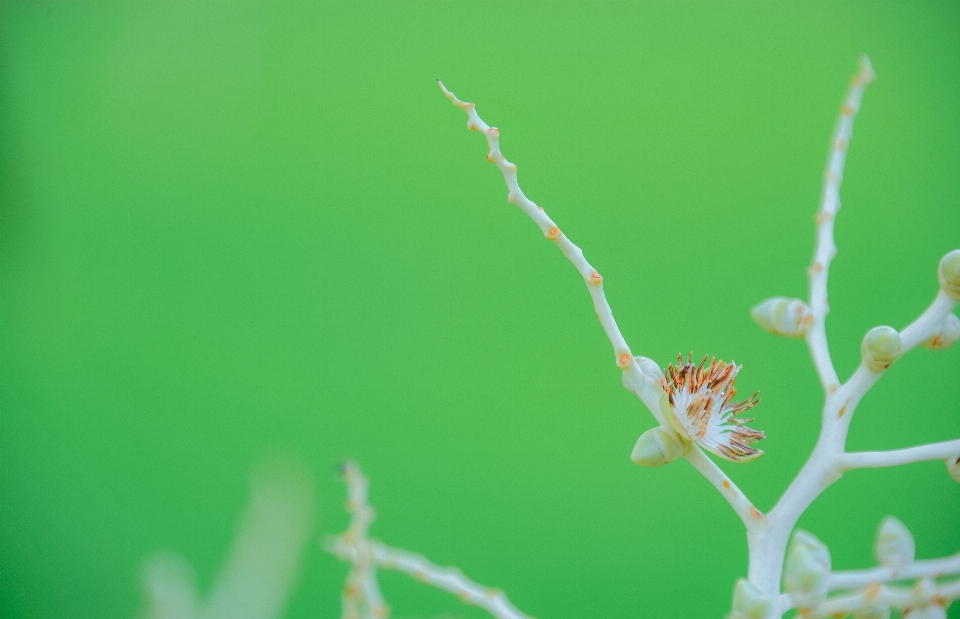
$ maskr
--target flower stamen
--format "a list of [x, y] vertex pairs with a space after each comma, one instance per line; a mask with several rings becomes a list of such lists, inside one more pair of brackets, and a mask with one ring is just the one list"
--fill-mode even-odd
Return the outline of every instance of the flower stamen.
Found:
[[754, 419], [738, 419], [738, 415], [756, 406], [759, 402], [758, 392], [740, 402], [732, 401], [736, 392], [734, 381], [741, 367], [712, 357], [709, 366], [705, 355], [698, 365], [692, 363], [692, 352], [685, 363], [679, 354], [676, 368], [671, 363], [665, 371], [661, 382], [668, 410], [662, 411], [669, 424], [684, 438], [725, 459], [738, 462], [752, 460], [763, 454], [751, 444], [766, 437], [763, 432], [745, 427]]

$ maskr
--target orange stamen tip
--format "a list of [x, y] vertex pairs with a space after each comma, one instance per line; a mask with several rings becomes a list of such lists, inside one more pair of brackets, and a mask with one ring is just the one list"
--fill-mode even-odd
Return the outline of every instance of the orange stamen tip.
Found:
[[498, 128], [494, 127], [491, 127], [488, 132], [492, 137], [497, 137], [499, 136], [499, 132]]
[[832, 394], [836, 392], [839, 388], [839, 386], [835, 384], [831, 384], [828, 388], [828, 392]]
[[631, 355], [628, 353], [622, 353], [618, 359], [618, 365], [622, 368], [626, 369], [629, 365], [632, 359]]
[[552, 240], [556, 240], [560, 235], [560, 231], [558, 227], [554, 226], [547, 231], [546, 237]]
[[592, 271], [594, 272], [590, 275], [591, 279], [594, 284], [598, 284], [602, 282], [602, 276], [596, 271]]
[[811, 268], [811, 269], [814, 273], [818, 273], [822, 272], [824, 268], [822, 264], [818, 262], [819, 263], [814, 263], [814, 264]]
[[763, 514], [758, 510], [754, 507], [751, 507], [751, 515], [755, 518], [763, 518]]
[[724, 479], [723, 484], [724, 487], [729, 489], [731, 486], [729, 481], [725, 480]]

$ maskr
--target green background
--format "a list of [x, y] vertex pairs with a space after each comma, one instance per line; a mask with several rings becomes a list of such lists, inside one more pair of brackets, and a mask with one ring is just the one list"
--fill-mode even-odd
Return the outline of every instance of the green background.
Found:
[[[520, 182], [603, 274], [609, 301], [632, 350], [665, 364], [683, 350], [743, 363], [739, 388], [762, 393], [755, 426], [767, 431], [766, 456], [753, 464], [722, 464], [762, 511], [770, 508], [812, 449], [822, 394], [803, 343], [766, 335], [748, 318], [751, 305], [773, 295], [804, 296], [828, 135], [860, 52], [869, 53], [880, 78], [867, 92], [845, 172], [827, 326], [841, 378], [857, 367], [861, 334], [879, 323], [903, 327], [934, 298], [936, 261], [960, 241], [960, 3], [715, 3], [9, 2], [0, 13], [0, 617], [134, 617], [142, 606], [138, 573], [144, 555], [168, 547], [190, 558], [207, 588], [225, 555], [247, 495], [247, 473], [258, 459], [281, 450], [303, 460], [316, 477], [320, 517], [287, 616], [337, 618], [345, 567], [320, 549], [320, 540], [347, 525], [335, 463], [354, 456], [372, 479], [375, 536], [503, 589], [524, 612], [543, 619], [606, 617], [718, 617], [728, 609], [733, 582], [747, 571], [743, 526], [721, 498], [686, 462], [648, 471], [629, 461], [631, 447], [653, 418], [624, 388], [580, 277], [520, 211], [506, 202], [502, 177], [484, 160], [485, 146], [435, 86], [437, 77], [502, 131], [503, 152], [520, 167]], [[890, 470], [852, 472], [828, 490], [800, 521], [831, 547], [836, 568], [869, 567], [875, 524], [892, 513], [913, 529], [920, 558], [960, 550], [960, 488], [936, 461]], [[895, 448], [960, 436], [959, 346], [946, 352], [915, 351], [899, 362], [862, 402], [850, 433], [851, 450]], [[396, 617], [483, 617], [482, 612], [399, 574], [383, 573], [381, 583]]]

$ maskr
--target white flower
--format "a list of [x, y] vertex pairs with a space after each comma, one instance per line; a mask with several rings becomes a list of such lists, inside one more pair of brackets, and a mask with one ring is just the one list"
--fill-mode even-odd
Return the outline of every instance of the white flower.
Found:
[[762, 455], [763, 451], [753, 448], [751, 444], [766, 437], [762, 431], [753, 430], [743, 425], [753, 419], [737, 419], [736, 415], [754, 407], [760, 401], [756, 393], [744, 401], [734, 403], [733, 398], [736, 392], [734, 382], [740, 367], [714, 358], [705, 369], [706, 355], [698, 366], [691, 363], [692, 352], [685, 365], [680, 354], [677, 368], [670, 364], [660, 382], [665, 394], [661, 397], [661, 411], [668, 422], [683, 439], [696, 443], [708, 451], [727, 460], [739, 462], [752, 460]]

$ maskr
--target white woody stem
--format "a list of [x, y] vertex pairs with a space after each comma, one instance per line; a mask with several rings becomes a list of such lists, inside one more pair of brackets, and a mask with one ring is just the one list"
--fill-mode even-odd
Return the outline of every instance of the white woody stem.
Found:
[[698, 445], [690, 443], [684, 449], [683, 456], [724, 496], [750, 531], [761, 525], [766, 517], [758, 510], [754, 506], [744, 494], [723, 471], [719, 468], [715, 462], [705, 455]]
[[[847, 433], [858, 402], [884, 373], [871, 370], [862, 363], [841, 390], [846, 394], [843, 398], [842, 408], [837, 409], [837, 415], [827, 413], [831, 401], [835, 404], [841, 400], [839, 393], [832, 397], [828, 396], [828, 406], [825, 410], [824, 419], [824, 427], [831, 427], [837, 438], [834, 442], [842, 451], [845, 445]], [[952, 299], [944, 291], [940, 290], [931, 305], [916, 319], [900, 332], [901, 346], [900, 357], [938, 332], [946, 316], [951, 313], [957, 304], [957, 300]]]
[[[839, 189], [855, 116], [859, 110], [865, 87], [876, 77], [866, 56], [860, 60], [860, 70], [850, 86], [831, 142], [820, 209], [817, 215], [818, 232], [813, 264], [810, 269], [810, 301], [812, 321], [805, 334], [818, 375], [826, 392], [820, 436], [813, 453], [768, 516], [765, 529], [748, 535], [750, 546], [749, 581], [772, 599], [777, 599], [784, 557], [789, 534], [806, 508], [847, 469], [865, 466], [889, 466], [926, 459], [946, 458], [955, 453], [956, 443], [948, 443], [885, 453], [845, 454], [847, 431], [859, 401], [883, 374], [862, 364], [842, 387], [830, 359], [825, 328], [827, 310], [827, 277], [830, 263], [837, 251], [833, 238], [834, 221], [840, 206]], [[945, 317], [957, 303], [941, 290], [931, 306], [900, 333], [902, 354], [924, 341], [938, 330]]]
[[893, 608], [900, 610], [907, 609], [919, 604], [929, 604], [946, 605], [951, 601], [960, 597], [960, 580], [932, 587], [927, 596], [917, 597], [915, 589], [900, 587], [893, 587], [880, 585], [868, 588], [862, 592], [840, 596], [829, 600], [820, 605], [812, 612], [804, 616], [810, 619], [825, 619], [829, 617], [845, 617], [853, 611], [872, 607]]
[[941, 289], [930, 306], [913, 322], [900, 332], [902, 350], [901, 355], [918, 345], [939, 331], [944, 320], [956, 307], [958, 300], [953, 299]]
[[960, 553], [949, 557], [929, 560], [916, 561], [908, 566], [897, 570], [885, 567], [879, 567], [871, 569], [832, 572], [828, 580], [828, 589], [831, 591], [864, 587], [876, 582], [882, 583], [894, 580], [911, 580], [928, 577], [933, 578], [938, 578], [942, 576], [960, 574]]
[[343, 471], [348, 490], [346, 509], [352, 517], [346, 533], [338, 538], [338, 544], [343, 550], [342, 556], [347, 557], [351, 563], [342, 595], [342, 619], [382, 619], [390, 614], [380, 592], [375, 572], [375, 563], [373, 547], [366, 534], [375, 517], [375, 513], [367, 499], [369, 482], [355, 462], [348, 461], [343, 464]]
[[[390, 547], [378, 541], [372, 541], [373, 558], [377, 566], [386, 569], [393, 569], [407, 574], [422, 582], [454, 594], [464, 603], [479, 606], [498, 619], [530, 619], [526, 615], [514, 606], [508, 599], [502, 590], [485, 587], [469, 579], [458, 568], [437, 566], [421, 555], [407, 551]], [[343, 558], [350, 559], [354, 550], [343, 543], [341, 537], [334, 541], [332, 550]]]
[[789, 535], [802, 513], [827, 487], [839, 478], [838, 459], [844, 448], [846, 424], [863, 395], [879, 376], [860, 368], [842, 388], [830, 357], [825, 325], [827, 310], [827, 278], [830, 264], [837, 251], [833, 236], [835, 219], [840, 207], [839, 193], [847, 151], [852, 135], [854, 119], [860, 108], [865, 88], [876, 76], [867, 57], [862, 55], [858, 74], [853, 80], [844, 100], [833, 136], [825, 172], [822, 197], [817, 217], [817, 240], [812, 264], [809, 270], [811, 321], [804, 334], [816, 370], [826, 394], [820, 435], [813, 453], [767, 517], [763, 527], [752, 532], [748, 528], [749, 558], [748, 580], [772, 600], [778, 599], [784, 558]]
[[[846, 383], [828, 392], [824, 406], [821, 433], [813, 453], [767, 517], [768, 528], [760, 535], [747, 536], [750, 543], [749, 580], [774, 599], [779, 589], [780, 577], [788, 538], [799, 517], [824, 490], [840, 478], [843, 472], [855, 468], [890, 466], [931, 459], [946, 459], [958, 453], [959, 440], [888, 452], [868, 452], [849, 454], [844, 452], [848, 429], [860, 400], [882, 375], [861, 364]], [[913, 322], [901, 331], [902, 355], [935, 333], [945, 316], [952, 311], [957, 302], [941, 291], [930, 306]]]
[[[586, 260], [581, 249], [573, 243], [560, 230], [543, 209], [525, 196], [518, 183], [516, 165], [506, 160], [499, 147], [499, 130], [486, 124], [479, 116], [474, 103], [461, 101], [438, 80], [439, 87], [454, 105], [468, 114], [468, 129], [478, 131], [485, 136], [488, 144], [487, 160], [497, 166], [503, 175], [508, 190], [507, 201], [517, 206], [537, 224], [546, 238], [554, 242], [575, 267], [585, 282], [593, 301], [596, 313], [607, 337], [613, 346], [616, 364], [624, 371], [634, 375], [636, 379], [644, 379], [617, 325], [603, 291], [602, 277]], [[647, 404], [659, 419], [659, 406]]]
[[423, 582], [455, 594], [465, 603], [482, 607], [497, 619], [530, 619], [513, 605], [501, 590], [487, 588], [472, 581], [454, 567], [438, 567], [421, 555], [391, 547], [367, 537], [367, 531], [374, 518], [374, 512], [367, 502], [368, 481], [356, 463], [348, 461], [343, 466], [345, 480], [348, 487], [347, 511], [351, 514], [351, 521], [346, 533], [333, 539], [328, 547], [329, 551], [351, 564], [343, 594], [343, 619], [382, 619], [388, 616], [389, 610], [381, 595], [375, 572], [377, 566], [406, 573]]
[[[496, 165], [503, 175], [508, 189], [507, 200], [517, 206], [533, 220], [548, 239], [553, 240], [582, 276], [594, 303], [594, 308], [606, 335], [613, 347], [617, 366], [624, 370], [624, 385], [639, 397], [662, 426], [666, 424], [659, 408], [659, 387], [653, 388], [654, 380], [642, 373], [617, 325], [603, 291], [602, 277], [584, 258], [582, 250], [564, 235], [543, 209], [525, 196], [519, 186], [517, 179], [517, 166], [504, 158], [499, 145], [499, 130], [486, 124], [477, 114], [475, 104], [460, 100], [438, 80], [438, 85], [451, 102], [468, 115], [468, 129], [478, 131], [484, 135], [488, 144], [487, 160]], [[683, 454], [722, 494], [741, 518], [748, 529], [754, 528], [762, 517], [745, 496], [714, 463], [697, 448], [688, 449]]]
[[851, 138], [854, 119], [859, 109], [865, 87], [876, 77], [867, 57], [863, 56], [860, 61], [860, 72], [853, 80], [844, 102], [836, 128], [831, 140], [831, 149], [827, 162], [820, 208], [816, 218], [818, 229], [816, 247], [812, 264], [809, 271], [810, 283], [810, 303], [812, 322], [804, 334], [820, 380], [827, 393], [839, 387], [839, 380], [831, 360], [825, 328], [825, 319], [828, 312], [827, 293], [827, 282], [829, 266], [836, 253], [836, 246], [833, 238], [834, 220], [840, 208], [839, 190], [842, 179], [847, 149]]
[[845, 471], [857, 468], [876, 468], [897, 466], [917, 462], [929, 460], [943, 460], [960, 456], [960, 439], [955, 440], [917, 446], [905, 449], [886, 451], [846, 453], [841, 457], [840, 462], [841, 469]]

